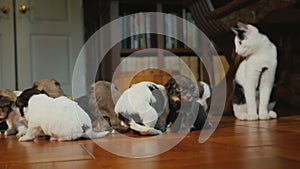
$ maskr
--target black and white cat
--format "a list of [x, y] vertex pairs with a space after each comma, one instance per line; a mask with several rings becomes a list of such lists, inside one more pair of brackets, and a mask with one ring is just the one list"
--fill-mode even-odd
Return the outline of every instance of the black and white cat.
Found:
[[235, 80], [235, 86], [233, 100], [233, 109], [235, 117], [241, 120], [265, 120], [273, 118], [277, 118], [277, 114], [272, 110], [275, 105], [274, 92], [274, 82], [277, 64], [277, 52], [276, 47], [268, 38], [268, 37], [260, 33], [257, 28], [249, 24], [238, 23], [236, 28], [231, 28], [236, 35], [234, 41], [236, 49], [236, 53], [244, 59], [240, 64], [236, 73]]

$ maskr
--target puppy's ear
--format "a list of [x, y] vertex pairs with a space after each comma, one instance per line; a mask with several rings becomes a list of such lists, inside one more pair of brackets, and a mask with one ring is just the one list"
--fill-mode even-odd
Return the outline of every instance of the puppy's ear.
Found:
[[168, 80], [168, 82], [164, 85], [166, 90], [168, 91], [172, 88], [173, 84], [177, 83], [176, 82], [174, 78], [172, 78]]
[[149, 90], [152, 91], [159, 89], [156, 85], [152, 84], [148, 86]]
[[42, 94], [44, 94], [48, 96], [50, 95], [44, 90], [41, 90], [40, 93]]
[[204, 93], [204, 89], [205, 91], [204, 86], [201, 82], [200, 82], [198, 86], [199, 92], [199, 97], [202, 98]]
[[37, 82], [33, 84], [32, 88], [38, 88], [38, 86]]
[[17, 103], [21, 106], [25, 106], [23, 104], [27, 103], [25, 104], [27, 105], [29, 100], [32, 96], [37, 94], [41, 94], [41, 91], [38, 89], [34, 88], [30, 88], [25, 90], [19, 95], [21, 96], [17, 97], [17, 101], [15, 101], [20, 103]]
[[55, 85], [60, 87], [61, 86], [59, 82], [57, 80], [53, 79], [50, 80], [55, 84]]
[[23, 97], [18, 97], [15, 103], [15, 106], [19, 108], [26, 107], [28, 105], [28, 101], [26, 101], [26, 99], [21, 98]]
[[0, 96], [0, 107], [10, 107], [10, 106], [12, 102], [11, 100], [10, 102], [10, 99], [4, 96]]

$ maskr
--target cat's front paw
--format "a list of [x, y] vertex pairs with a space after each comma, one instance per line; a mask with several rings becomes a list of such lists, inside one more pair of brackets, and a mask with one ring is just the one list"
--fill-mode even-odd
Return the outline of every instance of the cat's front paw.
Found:
[[257, 114], [247, 114], [247, 120], [258, 120], [258, 118], [259, 118]]
[[34, 139], [26, 135], [25, 135], [21, 137], [20, 137], [18, 141], [20, 142], [29, 141], [33, 140]]
[[275, 112], [271, 110], [270, 109], [269, 114], [270, 118], [273, 118], [274, 119], [278, 117], [276, 112]]
[[259, 119], [262, 120], [269, 120], [270, 118], [269, 114], [267, 113], [259, 113]]
[[235, 112], [234, 114], [237, 119], [242, 120], [247, 120], [247, 113], [243, 112]]

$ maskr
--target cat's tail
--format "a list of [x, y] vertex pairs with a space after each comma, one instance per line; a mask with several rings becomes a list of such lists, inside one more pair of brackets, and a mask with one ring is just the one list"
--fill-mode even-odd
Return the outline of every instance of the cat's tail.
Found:
[[83, 137], [89, 139], [93, 139], [100, 138], [105, 136], [110, 132], [108, 131], [96, 132], [91, 129], [87, 130], [83, 135]]

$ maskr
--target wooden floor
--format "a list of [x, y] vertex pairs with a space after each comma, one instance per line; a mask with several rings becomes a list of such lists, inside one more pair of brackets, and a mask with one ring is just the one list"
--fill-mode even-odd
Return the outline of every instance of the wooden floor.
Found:
[[[25, 169], [29, 168], [44, 169], [110, 169], [118, 168], [121, 169], [182, 169], [195, 168], [204, 169], [209, 168], [236, 169], [296, 169], [300, 168], [300, 116], [287, 116], [276, 120], [266, 121], [238, 121], [231, 117], [223, 117], [218, 127], [213, 134], [205, 143], [201, 144], [198, 141], [200, 131], [194, 131], [188, 134], [180, 143], [170, 150], [156, 156], [145, 158], [132, 158], [120, 157], [105, 150], [95, 143], [105, 143], [113, 147], [120, 142], [125, 149], [132, 145], [124, 143], [124, 138], [115, 134], [111, 134], [104, 138], [94, 140], [82, 140], [66, 142], [58, 142], [38, 139], [33, 142], [18, 142], [16, 136], [0, 136], [0, 169]], [[145, 151], [157, 148], [158, 146], [146, 145], [147, 148], [138, 147], [131, 151]], [[172, 139], [177, 136], [171, 135], [162, 139]], [[136, 139], [145, 139], [146, 137]]]

